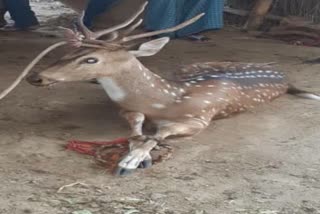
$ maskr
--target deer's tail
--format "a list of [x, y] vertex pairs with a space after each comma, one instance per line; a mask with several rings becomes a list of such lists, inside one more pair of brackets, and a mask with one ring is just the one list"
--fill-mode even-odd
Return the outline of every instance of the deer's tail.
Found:
[[320, 95], [318, 95], [314, 93], [299, 89], [292, 85], [289, 85], [289, 87], [287, 91], [288, 94], [303, 98], [309, 99], [316, 100], [320, 101]]

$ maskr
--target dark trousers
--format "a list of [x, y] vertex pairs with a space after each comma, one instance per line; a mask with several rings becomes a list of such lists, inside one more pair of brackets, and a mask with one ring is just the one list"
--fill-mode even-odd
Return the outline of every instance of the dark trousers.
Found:
[[[103, 13], [114, 5], [118, 0], [90, 0], [88, 4], [85, 12], [84, 23], [87, 27], [91, 27], [93, 21], [96, 16], [101, 14]], [[12, 0], [8, 0], [10, 1]]]
[[15, 26], [18, 28], [25, 28], [38, 24], [38, 21], [34, 13], [31, 9], [30, 5], [29, 0], [4, 0], [5, 5], [10, 14], [11, 18], [15, 21]]

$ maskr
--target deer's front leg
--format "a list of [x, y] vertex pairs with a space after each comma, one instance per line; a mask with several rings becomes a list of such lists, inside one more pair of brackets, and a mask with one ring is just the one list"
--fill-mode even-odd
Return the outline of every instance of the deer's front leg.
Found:
[[131, 137], [136, 136], [142, 135], [143, 134], [142, 131], [143, 124], [145, 120], [145, 115], [141, 113], [137, 112], [132, 112], [124, 111], [124, 110], [120, 112], [120, 115], [125, 118], [128, 122], [130, 126], [132, 132], [131, 133]]
[[198, 121], [194, 121], [190, 120], [183, 123], [170, 123], [160, 126], [155, 136], [150, 137], [144, 136], [140, 136], [129, 139], [130, 143], [130, 150], [128, 154], [119, 162], [118, 167], [116, 174], [120, 175], [124, 175], [129, 174], [134, 170], [139, 167], [140, 163], [145, 168], [152, 165], [152, 161], [150, 151], [155, 148], [158, 144], [166, 138], [170, 136], [191, 136], [196, 134], [203, 130], [206, 126]]
[[140, 166], [144, 168], [149, 168], [152, 164], [152, 159], [150, 153], [150, 151], [159, 143], [156, 139], [149, 137], [141, 135], [142, 136], [136, 136], [129, 139], [130, 144], [130, 148], [129, 152], [118, 164], [118, 168], [116, 172], [117, 175], [125, 175], [129, 174], [133, 171]]

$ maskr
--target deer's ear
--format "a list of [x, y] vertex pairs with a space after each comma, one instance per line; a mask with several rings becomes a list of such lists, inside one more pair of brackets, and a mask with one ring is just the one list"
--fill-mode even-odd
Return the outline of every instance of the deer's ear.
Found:
[[170, 38], [168, 37], [163, 37], [158, 39], [157, 39], [146, 42], [141, 45], [138, 50], [136, 50], [128, 51], [136, 57], [140, 57], [151, 56], [157, 54], [170, 40]]

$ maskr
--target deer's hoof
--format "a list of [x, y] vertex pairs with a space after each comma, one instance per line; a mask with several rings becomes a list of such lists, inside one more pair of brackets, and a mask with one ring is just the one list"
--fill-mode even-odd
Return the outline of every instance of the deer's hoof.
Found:
[[123, 176], [131, 174], [135, 169], [140, 168], [144, 168], [142, 169], [148, 168], [152, 166], [152, 160], [150, 155], [146, 155], [147, 157], [143, 160], [129, 153], [118, 165], [118, 167], [116, 171], [115, 170], [115, 175]]
[[[120, 176], [124, 176], [129, 175], [133, 173], [135, 169], [124, 168], [122, 167], [118, 167], [116, 171], [115, 170], [115, 175]], [[137, 168], [144, 168], [142, 169], [150, 168], [152, 165], [152, 160], [150, 159], [145, 159], [147, 160], [142, 161]]]
[[139, 168], [145, 168], [143, 169], [150, 168], [152, 165], [152, 159], [146, 159], [140, 163]]
[[118, 167], [114, 173], [115, 175], [120, 176], [124, 176], [132, 174], [132, 171], [133, 173], [134, 169], [129, 169]]
[[158, 140], [145, 136], [138, 136], [129, 139], [130, 145], [130, 150], [128, 154], [118, 163], [118, 169], [116, 170], [116, 174], [119, 175], [125, 175], [129, 174], [133, 171], [138, 168], [148, 168], [152, 166], [152, 158], [150, 154], [150, 151], [158, 144]]

